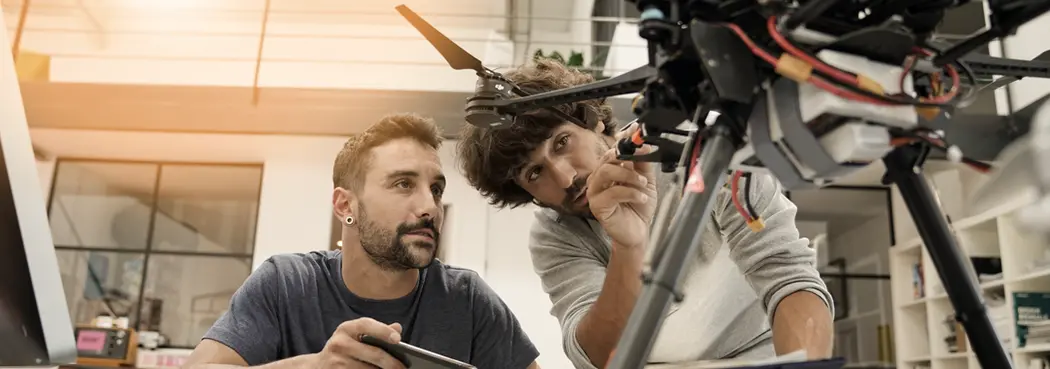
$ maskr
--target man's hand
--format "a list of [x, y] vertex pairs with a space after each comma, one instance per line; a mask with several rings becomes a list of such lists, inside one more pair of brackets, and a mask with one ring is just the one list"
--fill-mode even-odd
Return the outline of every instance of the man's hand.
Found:
[[397, 323], [387, 325], [369, 318], [360, 318], [355, 320], [344, 322], [336, 330], [316, 358], [317, 362], [313, 367], [321, 369], [336, 368], [363, 368], [402, 369], [406, 368], [403, 364], [380, 348], [366, 344], [360, 341], [361, 335], [368, 335], [395, 344], [401, 341], [401, 326]]
[[[611, 149], [604, 154], [597, 169], [589, 177], [587, 183], [587, 196], [591, 211], [615, 243], [626, 247], [644, 247], [648, 236], [648, 228], [656, 209], [656, 185], [651, 163], [616, 160], [616, 149]], [[639, 126], [635, 125], [620, 133], [617, 138], [627, 137], [637, 130]], [[644, 154], [652, 150], [650, 146], [642, 146], [635, 154]]]

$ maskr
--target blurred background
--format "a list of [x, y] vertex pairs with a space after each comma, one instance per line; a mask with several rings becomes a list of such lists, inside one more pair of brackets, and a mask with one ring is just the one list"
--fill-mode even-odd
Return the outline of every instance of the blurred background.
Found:
[[[141, 349], [139, 355], [168, 355], [139, 360], [140, 367], [174, 367], [229, 304], [231, 294], [257, 265], [275, 254], [336, 248], [339, 223], [331, 216], [331, 163], [348, 135], [360, 131], [388, 113], [410, 111], [434, 117], [452, 141], [463, 124], [463, 104], [475, 89], [473, 72], [451, 70], [434, 49], [393, 9], [403, 2], [493, 69], [505, 69], [539, 58], [557, 58], [602, 80], [646, 63], [646, 48], [637, 34], [637, 10], [621, 0], [409, 0], [402, 1], [268, 0], [0, 0], [9, 44], [13, 46], [19, 81], [73, 324], [83, 325], [103, 313], [129, 317], [132, 327], [161, 335], [157, 349]], [[857, 368], [978, 368], [959, 329], [943, 320], [953, 313], [896, 189], [880, 184], [881, 165], [874, 165], [828, 188], [787, 194], [799, 205], [798, 227], [818, 251], [819, 265], [836, 299], [836, 351]], [[532, 267], [526, 245], [533, 208], [496, 211], [458, 175], [451, 141], [440, 151], [449, 181], [441, 259], [479, 272], [511, 307], [540, 351], [543, 368], [571, 368], [562, 351], [560, 330]], [[1031, 194], [1010, 194], [996, 208], [972, 209], [966, 199], [983, 179], [978, 172], [936, 161], [927, 170], [991, 300], [999, 305], [1001, 338], [1017, 361], [1047, 356], [1050, 342], [1021, 343], [1015, 313], [1018, 293], [1050, 305], [1050, 260], [1046, 240], [1023, 235], [1012, 216]], [[1025, 79], [975, 102], [965, 113], [1008, 115], [1050, 92], [1048, 81]], [[993, 42], [980, 53], [1029, 60], [1050, 47], [1044, 37], [1050, 18], [1044, 15], [1003, 42]], [[985, 2], [977, 1], [951, 11], [938, 36], [953, 41], [987, 27]], [[630, 120], [629, 95], [609, 99], [619, 120]]]

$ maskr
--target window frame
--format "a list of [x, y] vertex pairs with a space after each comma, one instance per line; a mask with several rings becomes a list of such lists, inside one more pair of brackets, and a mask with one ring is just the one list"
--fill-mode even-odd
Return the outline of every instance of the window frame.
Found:
[[[258, 190], [254, 223], [256, 232], [258, 228], [259, 208], [261, 204], [262, 184], [265, 173], [265, 165], [260, 163], [170, 161], [146, 160], [133, 160], [67, 157], [57, 157], [55, 161], [48, 192], [46, 212], [50, 224], [55, 193], [63, 163], [128, 164], [153, 165], [156, 170], [149, 206], [150, 218], [147, 223], [145, 248], [141, 249], [113, 248], [108, 247], [76, 246], [54, 244], [55, 251], [109, 252], [107, 253], [141, 255], [143, 262], [140, 274], [140, 286], [134, 307], [135, 317], [130, 326], [138, 330], [142, 317], [142, 305], [146, 299], [144, 295], [149, 271], [150, 256], [157, 255], [180, 257], [203, 257], [254, 260], [258, 237], [251, 237], [250, 252], [244, 253], [223, 253], [171, 250], [154, 250], [153, 242], [156, 220], [159, 210], [157, 205], [159, 200], [163, 169], [173, 166], [224, 167], [250, 167], [259, 169]], [[193, 348], [174, 345], [170, 348]]]

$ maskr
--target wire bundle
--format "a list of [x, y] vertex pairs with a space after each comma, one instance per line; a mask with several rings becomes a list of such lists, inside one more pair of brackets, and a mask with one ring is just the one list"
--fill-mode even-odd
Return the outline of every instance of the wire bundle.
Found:
[[[941, 108], [956, 106], [971, 99], [977, 88], [973, 88], [960, 98], [961, 80], [959, 72], [953, 64], [946, 65], [940, 72], [929, 74], [930, 87], [929, 96], [917, 97], [906, 94], [904, 87], [906, 78], [920, 58], [929, 58], [935, 53], [923, 48], [915, 48], [904, 63], [898, 86], [900, 92], [888, 95], [880, 84], [866, 76], [849, 72], [825, 63], [812, 54], [796, 46], [777, 29], [777, 16], [767, 18], [766, 29], [772, 39], [783, 52], [778, 56], [759, 45], [736, 24], [723, 24], [732, 30], [758, 58], [773, 66], [776, 73], [800, 83], [809, 83], [836, 96], [853, 101], [884, 106], [910, 105], [915, 107], [917, 113], [927, 119], [932, 119], [941, 113]], [[903, 133], [892, 141], [893, 145], [927, 144], [947, 153], [949, 160], [963, 163], [985, 174], [992, 168], [989, 164], [964, 157], [958, 148], [947, 143], [941, 134], [925, 128]], [[749, 227], [756, 232], [765, 227], [750, 201], [751, 174], [747, 172], [743, 203], [738, 196], [739, 180], [745, 173], [737, 170], [733, 175], [731, 183], [732, 200], [738, 213], [747, 220]], [[976, 82], [972, 72], [963, 64], [959, 63], [972, 85]]]

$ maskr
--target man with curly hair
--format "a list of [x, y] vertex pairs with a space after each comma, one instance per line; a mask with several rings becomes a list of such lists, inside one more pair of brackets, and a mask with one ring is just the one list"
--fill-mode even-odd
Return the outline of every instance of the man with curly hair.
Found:
[[[653, 164], [616, 160], [616, 138], [636, 131], [634, 123], [618, 131], [609, 104], [593, 100], [557, 107], [588, 125], [584, 128], [543, 110], [520, 115], [512, 127], [489, 129], [466, 126], [457, 147], [461, 166], [470, 183], [495, 206], [502, 208], [535, 204], [540, 206], [530, 232], [530, 249], [533, 265], [553, 304], [552, 313], [561, 323], [565, 353], [577, 368], [599, 368], [605, 366], [620, 337], [641, 288], [640, 276], [658, 196], [679, 196], [663, 189], [668, 176], [656, 174]], [[670, 308], [650, 357], [650, 362], [677, 362], [708, 359], [769, 357], [804, 349], [812, 359], [831, 355], [832, 321], [831, 298], [815, 267], [815, 254], [793, 223], [797, 209], [780, 191], [775, 179], [756, 174], [749, 189], [754, 208], [767, 227], [759, 232], [752, 231], [732, 207], [730, 190], [719, 189], [711, 221], [704, 230], [703, 254], [710, 257], [694, 259], [683, 289], [686, 299]], [[509, 72], [505, 75], [527, 93], [538, 93], [592, 82], [591, 77], [550, 60], [542, 60]]]

